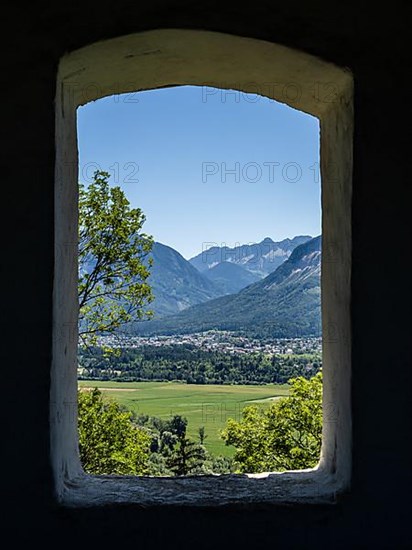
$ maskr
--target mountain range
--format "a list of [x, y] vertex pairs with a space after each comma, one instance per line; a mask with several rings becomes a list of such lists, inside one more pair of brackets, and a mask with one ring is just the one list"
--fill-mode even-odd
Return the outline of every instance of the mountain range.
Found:
[[300, 244], [309, 240], [309, 236], [299, 236], [275, 243], [271, 238], [266, 238], [262, 242], [251, 245], [243, 245], [232, 248], [224, 247], [215, 247], [203, 252], [188, 261], [176, 250], [164, 244], [158, 242], [154, 243], [150, 256], [153, 260], [148, 281], [152, 288], [155, 299], [149, 306], [154, 312], [156, 318], [176, 314], [190, 307], [218, 297], [236, 293], [261, 279], [274, 270], [289, 257], [293, 250]]
[[241, 267], [254, 274], [259, 278], [263, 278], [275, 270], [286, 260], [297, 246], [303, 244], [312, 238], [311, 236], [297, 236], [292, 239], [288, 238], [278, 242], [273, 241], [271, 238], [267, 237], [259, 243], [254, 243], [239, 245], [232, 248], [225, 246], [214, 246], [207, 249], [189, 260], [192, 265], [199, 271], [204, 273], [222, 263], [230, 263]]
[[[321, 258], [321, 236], [308, 240], [305, 236], [303, 244], [297, 245], [286, 260], [264, 278], [247, 286], [236, 293], [213, 298], [207, 298], [201, 303], [189, 306], [178, 314], [170, 315], [162, 319], [134, 324], [133, 331], [140, 334], [171, 334], [197, 332], [211, 329], [232, 330], [254, 335], [277, 337], [318, 336], [321, 332], [320, 321], [320, 280]], [[189, 297], [196, 299], [212, 295], [216, 286], [204, 288], [203, 294], [190, 293], [185, 287], [185, 281], [178, 277], [176, 279]], [[230, 269], [226, 264], [231, 262], [220, 262], [208, 269], [209, 273], [218, 265], [224, 274]], [[200, 279], [189, 269], [190, 274], [203, 283], [206, 278], [203, 273], [198, 273], [204, 278]], [[163, 294], [168, 294], [170, 286], [165, 284], [162, 288]], [[208, 281], [215, 284], [219, 276], [219, 272], [214, 281]], [[154, 293], [158, 292], [153, 284]]]
[[202, 272], [205, 277], [214, 283], [215, 287], [220, 291], [221, 295], [232, 294], [238, 292], [243, 288], [261, 279], [257, 274], [250, 271], [234, 263], [224, 261]]
[[155, 241], [149, 256], [154, 261], [150, 271], [150, 275], [147, 281], [152, 288], [152, 292], [155, 298], [148, 308], [154, 311], [157, 318], [177, 313], [189, 307], [212, 299], [224, 294], [215, 283], [203, 275], [175, 249]]

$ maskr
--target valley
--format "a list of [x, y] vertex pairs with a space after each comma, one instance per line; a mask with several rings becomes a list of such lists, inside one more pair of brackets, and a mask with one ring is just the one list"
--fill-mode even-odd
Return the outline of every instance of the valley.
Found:
[[242, 411], [245, 406], [256, 404], [263, 408], [269, 407], [271, 400], [289, 395], [289, 385], [276, 385], [254, 386], [190, 385], [173, 382], [140, 382], [92, 381], [80, 381], [79, 385], [82, 389], [98, 387], [102, 391], [105, 401], [115, 400], [132, 412], [135, 416], [148, 415], [164, 419], [168, 419], [175, 415], [180, 415], [188, 419], [188, 435], [194, 440], [198, 440], [198, 427], [205, 426], [205, 447], [212, 454], [218, 456], [233, 456], [235, 448], [226, 446], [220, 436], [220, 432], [225, 426], [228, 418], [240, 419]]
[[148, 281], [154, 294], [154, 301], [147, 307], [154, 312], [152, 320], [131, 323], [110, 334], [100, 334], [94, 346], [79, 347], [78, 374], [80, 389], [99, 388], [106, 403], [114, 400], [131, 413], [136, 424], [148, 427], [152, 423], [169, 422], [178, 416], [187, 419], [187, 433], [192, 441], [199, 441], [199, 429], [203, 430], [205, 447], [212, 457], [222, 457], [229, 460], [234, 456], [234, 446], [226, 446], [220, 434], [230, 418], [241, 421], [243, 408], [253, 404], [265, 411], [275, 400], [289, 395], [289, 380], [298, 377], [309, 380], [322, 370], [322, 346], [320, 316], [321, 237], [311, 238], [303, 235], [277, 243], [267, 238], [257, 245], [244, 245], [232, 248], [213, 247], [188, 261], [177, 251], [166, 245], [155, 242], [150, 256], [153, 263]]
[[153, 310], [155, 320], [179, 313], [193, 306], [210, 301], [216, 298], [237, 293], [246, 287], [263, 279], [278, 268], [282, 263], [288, 259], [296, 247], [309, 241], [312, 237], [306, 236], [301, 236], [276, 242], [269, 238], [265, 238], [262, 242], [234, 247], [212, 247], [187, 261], [176, 249], [155, 241], [148, 257], [152, 262], [148, 282], [153, 290], [154, 300], [147, 309]]
[[[223, 330], [235, 332], [252, 337], [278, 338], [311, 337], [318, 337], [321, 333], [320, 301], [321, 247], [321, 237], [319, 236], [295, 247], [287, 259], [264, 278], [243, 288], [239, 292], [214, 298], [205, 299], [185, 308], [180, 312], [162, 317], [156, 314], [156, 299], [154, 303], [155, 314], [152, 320], [148, 321], [133, 323], [127, 327], [129, 334], [148, 336], [197, 333], [212, 330]], [[169, 285], [172, 298], [176, 295], [176, 282], [172, 279], [165, 283], [165, 288]], [[185, 289], [185, 279], [181, 277], [178, 283]], [[156, 296], [156, 286], [153, 287]], [[204, 274], [197, 272], [200, 277]]]

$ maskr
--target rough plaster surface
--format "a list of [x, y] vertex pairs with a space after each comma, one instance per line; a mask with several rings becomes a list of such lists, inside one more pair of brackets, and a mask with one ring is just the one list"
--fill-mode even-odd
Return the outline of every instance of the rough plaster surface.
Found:
[[[271, 43], [216, 33], [173, 29], [141, 33], [95, 44], [65, 56], [59, 65], [56, 105], [55, 263], [53, 357], [51, 399], [51, 449], [56, 491], [59, 500], [69, 506], [88, 506], [132, 503], [144, 506], [173, 505], [196, 506], [220, 506], [253, 503], [334, 503], [338, 495], [349, 488], [351, 474], [350, 335], [351, 210], [353, 112], [352, 103], [352, 77], [350, 72], [303, 53]], [[178, 479], [136, 478], [109, 476], [85, 476], [78, 459], [76, 421], [77, 231], [77, 173], [76, 106], [108, 95], [184, 84], [213, 86], [261, 94], [318, 117], [321, 125], [320, 145], [322, 178], [323, 244], [328, 256], [322, 267], [322, 314], [324, 330], [324, 435], [320, 462], [317, 468], [302, 472], [253, 476], [216, 476]]]

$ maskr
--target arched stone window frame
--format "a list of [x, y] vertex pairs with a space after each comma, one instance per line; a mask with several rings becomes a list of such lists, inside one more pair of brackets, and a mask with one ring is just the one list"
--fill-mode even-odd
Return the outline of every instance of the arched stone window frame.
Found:
[[[206, 31], [163, 29], [129, 35], [97, 43], [68, 54], [62, 58], [58, 69], [56, 104], [55, 255], [53, 307], [53, 355], [51, 377], [51, 457], [55, 480], [55, 490], [58, 501], [67, 506], [89, 506], [114, 504], [216, 506], [239, 504], [334, 503], [340, 494], [349, 488], [351, 473], [351, 413], [350, 390], [351, 360], [350, 321], [352, 148], [353, 138], [353, 79], [350, 71], [301, 52], [270, 42]], [[180, 85], [211, 86], [267, 96], [318, 118], [320, 123], [320, 160], [322, 199], [322, 240], [323, 252], [321, 277], [324, 391], [323, 398], [323, 435], [320, 461], [316, 468], [292, 472], [171, 478], [116, 476], [90, 476], [83, 473], [78, 454], [77, 415], [77, 334], [78, 298], [77, 294], [78, 164], [76, 110], [78, 106], [106, 96]]]

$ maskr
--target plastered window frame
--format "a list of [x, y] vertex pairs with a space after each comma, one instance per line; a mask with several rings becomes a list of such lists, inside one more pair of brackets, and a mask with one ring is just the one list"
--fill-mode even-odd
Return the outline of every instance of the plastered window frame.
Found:
[[[50, 397], [51, 455], [57, 501], [67, 506], [95, 506], [113, 504], [216, 506], [243, 504], [333, 503], [350, 487], [351, 465], [351, 422], [350, 389], [351, 357], [350, 332], [351, 217], [352, 152], [353, 132], [353, 80], [351, 72], [314, 57], [273, 43], [207, 31], [164, 29], [144, 32], [96, 43], [62, 57], [58, 70], [56, 102], [55, 240], [53, 314], [53, 353]], [[168, 478], [118, 476], [93, 476], [85, 474], [79, 460], [77, 426], [77, 346], [78, 300], [77, 290], [78, 164], [76, 109], [89, 101], [115, 94], [154, 89], [177, 85], [210, 86], [265, 96], [317, 117], [320, 123], [320, 156], [322, 211], [322, 244], [323, 250], [321, 282], [323, 338], [323, 432], [320, 462], [315, 468], [282, 473], [238, 474]]]

